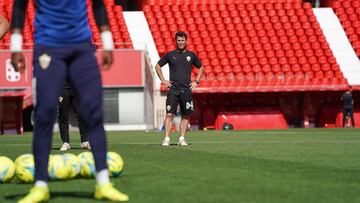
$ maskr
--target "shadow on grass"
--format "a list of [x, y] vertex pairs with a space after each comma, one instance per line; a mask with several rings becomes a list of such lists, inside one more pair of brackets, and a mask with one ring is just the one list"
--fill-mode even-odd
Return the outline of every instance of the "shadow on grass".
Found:
[[[73, 198], [86, 199], [90, 199], [94, 200], [94, 196], [93, 192], [52, 192], [50, 193], [50, 197], [51, 199], [62, 198]], [[26, 195], [27, 193], [23, 194], [17, 194], [5, 196], [4, 199], [9, 200], [13, 200], [11, 201], [18, 200]]]
[[[72, 150], [79, 150], [90, 151], [90, 150], [79, 148], [81, 147], [71, 147], [71, 149], [64, 152], [68, 152]], [[60, 147], [53, 147], [52, 146], [51, 151], [59, 151], [60, 152], [59, 148], [60, 150]]]
[[[173, 143], [169, 145], [171, 146], [169, 147], [187, 147], [185, 146], [180, 146], [177, 144]], [[188, 146], [193, 145], [190, 143], [188, 143]], [[159, 145], [161, 146], [160, 143]], [[165, 146], [164, 148], [166, 148]]]

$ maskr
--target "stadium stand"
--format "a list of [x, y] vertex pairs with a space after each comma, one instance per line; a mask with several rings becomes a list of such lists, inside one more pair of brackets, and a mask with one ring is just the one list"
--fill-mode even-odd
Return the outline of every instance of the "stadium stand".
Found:
[[[189, 49], [195, 51], [199, 56], [206, 68], [199, 92], [213, 92], [274, 91], [274, 88], [283, 91], [313, 90], [326, 89], [332, 90], [344, 87], [347, 83], [315, 17], [310, 3], [303, 3], [297, 0], [289, 1], [214, 1], [169, 1], [153, 0], [148, 2], [143, 8], [160, 55], [174, 48], [173, 40], [174, 32], [178, 30], [183, 30], [189, 33]], [[195, 69], [193, 75], [197, 74]]]
[[338, 17], [348, 37], [348, 38], [352, 45], [358, 57], [360, 57], [360, 4], [360, 0], [345, 1], [343, 0], [337, 0], [333, 2], [332, 7], [334, 11]]
[[[348, 84], [313, 11], [311, 4], [298, 0], [210, 0], [206, 1], [188, 0], [146, 0], [143, 9], [160, 56], [175, 48], [173, 36], [176, 31], [180, 30], [188, 32], [189, 41], [188, 48], [198, 54], [205, 67], [205, 73], [194, 96], [202, 113], [194, 116], [192, 122], [208, 129], [222, 129], [226, 119], [231, 122], [235, 129], [253, 129], [321, 126], [322, 127], [336, 127], [336, 116], [341, 109], [339, 101], [341, 91], [346, 88]], [[193, 79], [197, 73], [195, 68], [192, 74]], [[162, 86], [161, 90], [166, 91], [166, 87]]]
[[[159, 55], [175, 48], [173, 36], [176, 31], [187, 31], [189, 38], [188, 48], [197, 53], [206, 68], [198, 89], [194, 91], [194, 99], [197, 110], [191, 119], [191, 124], [210, 129], [222, 129], [225, 115], [235, 128], [276, 128], [299, 127], [339, 127], [337, 120], [341, 107], [339, 100], [341, 93], [349, 84], [344, 76], [346, 72], [340, 66], [331, 49], [317, 18], [314, 13], [310, 3], [305, 3], [301, 0], [144, 0], [141, 4]], [[116, 48], [134, 48], [133, 44], [123, 14], [122, 7], [114, 4], [114, 0], [104, 0], [109, 16], [111, 30], [113, 34]], [[357, 33], [357, 41], [359, 41], [358, 22], [359, 16], [356, 1], [335, 0], [333, 7], [336, 13], [343, 11], [348, 21], [341, 21], [351, 43], [359, 56], [356, 42], [350, 28]], [[24, 49], [33, 49], [33, 24], [35, 8], [31, 3], [27, 9], [24, 31]], [[22, 105], [17, 105], [23, 108], [31, 105], [31, 90], [26, 92], [0, 93], [0, 99], [11, 96], [22, 97]], [[89, 11], [89, 21], [93, 34], [93, 41], [98, 48], [102, 48], [99, 32], [96, 27], [93, 15]], [[11, 21], [12, 0], [0, 0], [0, 12]], [[0, 50], [8, 50], [10, 35], [8, 34], [0, 42]], [[13, 118], [19, 121], [21, 111], [16, 111], [18, 115]], [[7, 122], [11, 124], [14, 120], [9, 117]], [[91, 12], [91, 0], [87, 7]], [[197, 73], [195, 69], [192, 74], [193, 79]], [[251, 122], [248, 126], [242, 124]], [[164, 92], [166, 87], [161, 87]], [[357, 21], [354, 14], [357, 13]]]

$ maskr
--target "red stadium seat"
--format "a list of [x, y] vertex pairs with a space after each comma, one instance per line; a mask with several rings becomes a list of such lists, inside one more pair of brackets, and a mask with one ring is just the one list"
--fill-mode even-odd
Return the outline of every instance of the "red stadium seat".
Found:
[[[335, 59], [326, 40], [309, 3], [301, 3], [301, 1], [283, 1], [277, 2], [268, 0], [214, 1], [207, 1], [200, 3], [196, 1], [180, 0], [172, 1], [174, 5], [157, 2], [161, 5], [161, 11], [156, 5], [150, 5], [143, 10], [148, 20], [150, 28], [155, 37], [160, 31], [162, 40], [155, 40], [156, 43], [165, 43], [168, 47], [173, 45], [173, 34], [178, 28], [189, 32], [189, 47], [193, 46], [205, 65], [212, 67], [206, 70], [208, 78], [209, 73], [216, 73], [215, 77], [219, 80], [225, 77], [226, 81], [211, 83], [223, 86], [227, 84], [244, 86], [255, 85], [284, 84], [288, 85], [299, 84], [310, 84], [308, 79], [302, 77], [309, 76], [313, 72], [325, 71], [325, 75], [330, 77], [333, 69], [339, 70]], [[340, 10], [335, 13], [344, 15], [344, 24], [348, 21], [355, 25], [354, 29], [347, 22], [347, 31], [354, 33], [348, 37], [354, 47], [358, 46], [360, 51], [359, 36], [355, 35], [356, 28], [360, 27], [355, 14], [355, 9], [341, 10], [343, 4], [337, 4]], [[267, 73], [277, 73], [281, 74], [290, 73], [294, 74], [298, 79], [287, 79], [283, 78], [278, 80], [262, 79]], [[332, 84], [332, 80], [321, 80], [321, 82], [315, 80], [315, 84]], [[246, 74], [247, 80], [238, 80], [242, 74]], [[166, 37], [162, 32], [166, 29], [171, 30]], [[231, 83], [235, 73], [238, 83]], [[172, 21], [177, 21], [178, 26], [172, 26]], [[156, 21], [152, 20], [152, 16], [157, 17]], [[165, 38], [170, 38], [172, 42], [166, 41]], [[256, 72], [256, 77], [250, 76]], [[167, 26], [160, 26], [164, 22]]]

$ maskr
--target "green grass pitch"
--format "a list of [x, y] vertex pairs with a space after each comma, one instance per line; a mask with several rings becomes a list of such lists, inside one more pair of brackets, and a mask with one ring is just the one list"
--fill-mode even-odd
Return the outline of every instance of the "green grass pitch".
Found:
[[[187, 140], [191, 146], [179, 148], [176, 144], [178, 133], [172, 134], [172, 146], [164, 148], [160, 146], [162, 138], [162, 133], [154, 132], [108, 132], [108, 143], [109, 151], [115, 151], [121, 154], [125, 161], [125, 169], [121, 177], [112, 180], [116, 187], [130, 195], [130, 202], [154, 202], [158, 203], [195, 202], [220, 202], [269, 203], [296, 202], [317, 203], [360, 202], [360, 129], [295, 129], [291, 130], [255, 131], [199, 131], [189, 132]], [[49, 183], [52, 198], [49, 202], [102, 202], [92, 199], [95, 179], [77, 179], [66, 181], [55, 181]], [[23, 136], [13, 135], [0, 136], [0, 155], [8, 156], [14, 160], [18, 155], [31, 152], [31, 133]], [[10, 184], [0, 184], [0, 202], [14, 202], [27, 193], [32, 184], [20, 184], [15, 178]], [[78, 133], [72, 133], [71, 140], [73, 149], [69, 152], [76, 154], [80, 154]], [[60, 142], [59, 135], [55, 133], [52, 148], [52, 153], [59, 153]]]

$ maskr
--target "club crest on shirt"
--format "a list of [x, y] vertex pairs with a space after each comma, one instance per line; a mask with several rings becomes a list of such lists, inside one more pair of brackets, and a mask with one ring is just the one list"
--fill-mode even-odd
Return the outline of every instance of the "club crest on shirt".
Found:
[[167, 105], [166, 109], [167, 107], [167, 111], [170, 111], [171, 107], [170, 105]]
[[43, 54], [38, 58], [40, 66], [43, 70], [46, 70], [49, 66], [51, 62], [51, 56], [49, 56], [49, 55], [45, 53]]
[[191, 59], [191, 58], [192, 57], [188, 56], [186, 58], [189, 63]]
[[59, 99], [60, 104], [63, 100], [63, 97], [60, 96]]

